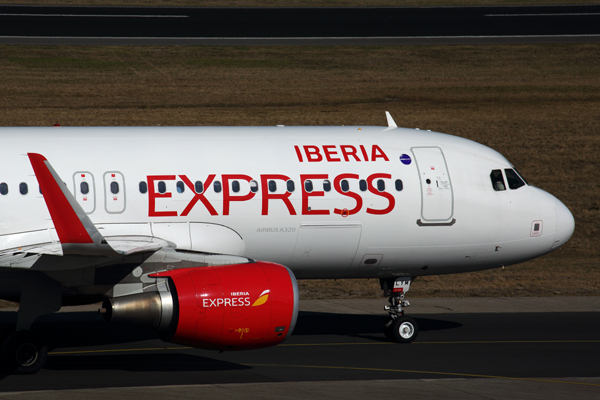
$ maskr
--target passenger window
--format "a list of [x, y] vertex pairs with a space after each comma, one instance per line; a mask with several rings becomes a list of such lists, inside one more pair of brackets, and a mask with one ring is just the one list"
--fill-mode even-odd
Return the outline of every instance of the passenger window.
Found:
[[215, 181], [213, 185], [214, 190], [216, 193], [220, 193], [222, 189], [221, 182], [219, 181]]
[[378, 191], [382, 192], [385, 191], [385, 182], [383, 180], [379, 179], [377, 182], [377, 187]]
[[306, 180], [304, 183], [305, 191], [309, 193], [313, 191], [313, 184], [311, 180]]
[[85, 195], [89, 193], [89, 184], [86, 182], [81, 182], [80, 185], [80, 192]]
[[253, 180], [251, 181], [250, 182], [250, 190], [254, 193], [258, 192], [258, 188], [259, 189], [257, 181]]
[[525, 185], [525, 184], [518, 174], [512, 169], [505, 169], [506, 177], [508, 184], [508, 185], [511, 190], [517, 189]]
[[291, 193], [292, 191], [293, 193], [295, 189], [295, 185], [293, 181], [292, 180], [288, 180], [286, 183], [287, 187], [287, 191]]
[[7, 195], [8, 193], [8, 185], [5, 183], [0, 183], [0, 194], [3, 195]]
[[238, 193], [240, 190], [240, 185], [238, 181], [234, 180], [233, 182], [232, 180], [232, 191], [236, 193]]
[[28, 192], [28, 187], [26, 183], [22, 182], [19, 186], [19, 190], [22, 195], [26, 195]]
[[363, 192], [367, 190], [367, 182], [364, 180], [360, 180], [359, 183], [359, 187], [362, 192], [363, 190]]
[[196, 181], [194, 187], [195, 185], [195, 192], [198, 193], [202, 193], [203, 191], [203, 182], [199, 181]]
[[349, 184], [347, 180], [342, 180], [341, 183], [341, 188], [343, 192], [348, 192], [349, 190]]
[[166, 185], [164, 181], [159, 181], [158, 184], [158, 189], [159, 193], [163, 194], [166, 193]]
[[277, 189], [276, 182], [274, 180], [270, 180], [268, 183], [269, 188], [269, 192], [275, 192]]
[[185, 189], [184, 183], [181, 181], [177, 181], [176, 186], [178, 194], [179, 193], [183, 193]]
[[324, 180], [323, 185], [323, 189], [326, 193], [327, 192], [331, 191], [331, 182], [328, 180]]
[[140, 193], [144, 194], [147, 193], [147, 183], [144, 181], [140, 181], [139, 185], [139, 189]]
[[398, 178], [395, 182], [395, 189], [398, 191], [402, 191], [403, 189], [403, 182], [399, 179]]
[[119, 186], [118, 182], [111, 182], [110, 187], [111, 193], [114, 194], [118, 194], [119, 192]]
[[506, 189], [504, 181], [501, 170], [493, 170], [490, 175], [491, 180], [493, 188], [496, 191], [503, 191]]

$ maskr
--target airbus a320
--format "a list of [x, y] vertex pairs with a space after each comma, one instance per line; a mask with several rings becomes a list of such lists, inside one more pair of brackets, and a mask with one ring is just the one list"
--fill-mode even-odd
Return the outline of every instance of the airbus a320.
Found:
[[292, 333], [298, 316], [298, 279], [378, 278], [389, 299], [383, 333], [392, 341], [412, 342], [419, 332], [415, 320], [403, 314], [409, 303], [404, 297], [415, 277], [483, 270], [516, 264], [548, 253], [563, 245], [574, 232], [574, 219], [568, 208], [552, 195], [528, 184], [507, 159], [489, 147], [459, 137], [428, 131], [398, 128], [388, 112], [388, 126], [286, 127], [39, 127], [0, 128], [2, 148], [0, 183], [0, 298], [20, 302], [15, 330], [1, 343], [0, 360], [5, 371], [31, 374], [42, 368], [48, 355], [43, 333], [31, 329], [38, 317], [58, 311], [62, 306], [100, 303], [106, 321], [155, 329], [165, 341], [218, 351], [252, 349], [277, 345]]

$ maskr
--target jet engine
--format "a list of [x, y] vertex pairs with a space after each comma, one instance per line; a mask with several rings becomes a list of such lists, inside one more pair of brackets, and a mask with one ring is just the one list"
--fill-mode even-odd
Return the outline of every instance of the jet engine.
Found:
[[299, 298], [297, 282], [292, 272], [284, 266], [266, 262], [253, 262], [244, 264], [177, 269], [154, 274], [150, 277], [168, 279], [168, 285], [162, 290], [106, 299], [101, 311], [108, 322], [155, 329], [165, 341], [204, 349], [223, 350], [237, 350], [262, 348], [280, 344], [293, 330], [297, 319]]

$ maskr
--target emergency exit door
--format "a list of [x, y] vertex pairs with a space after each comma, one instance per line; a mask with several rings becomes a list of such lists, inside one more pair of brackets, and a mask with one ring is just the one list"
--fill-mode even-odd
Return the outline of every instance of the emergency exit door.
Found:
[[109, 213], [122, 213], [125, 209], [126, 204], [125, 193], [125, 184], [123, 176], [120, 172], [113, 171], [104, 173], [105, 210]]
[[438, 147], [416, 147], [411, 149], [415, 158], [420, 177], [422, 204], [421, 214], [422, 222], [437, 223], [443, 223], [450, 222], [453, 215], [453, 191], [450, 177], [442, 150]]
[[78, 171], [73, 175], [74, 185], [74, 193], [77, 201], [84, 211], [88, 214], [94, 213], [96, 206], [95, 184], [93, 175], [89, 172], [83, 171]]

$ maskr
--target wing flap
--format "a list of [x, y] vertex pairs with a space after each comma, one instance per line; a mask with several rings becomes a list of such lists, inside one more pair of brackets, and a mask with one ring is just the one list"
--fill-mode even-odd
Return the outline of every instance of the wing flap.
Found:
[[107, 242], [116, 252], [122, 255], [129, 255], [138, 253], [149, 252], [155, 252], [162, 248], [166, 247], [170, 247], [168, 242], [155, 238], [151, 241], [143, 241], [127, 239], [114, 239], [108, 238]]

